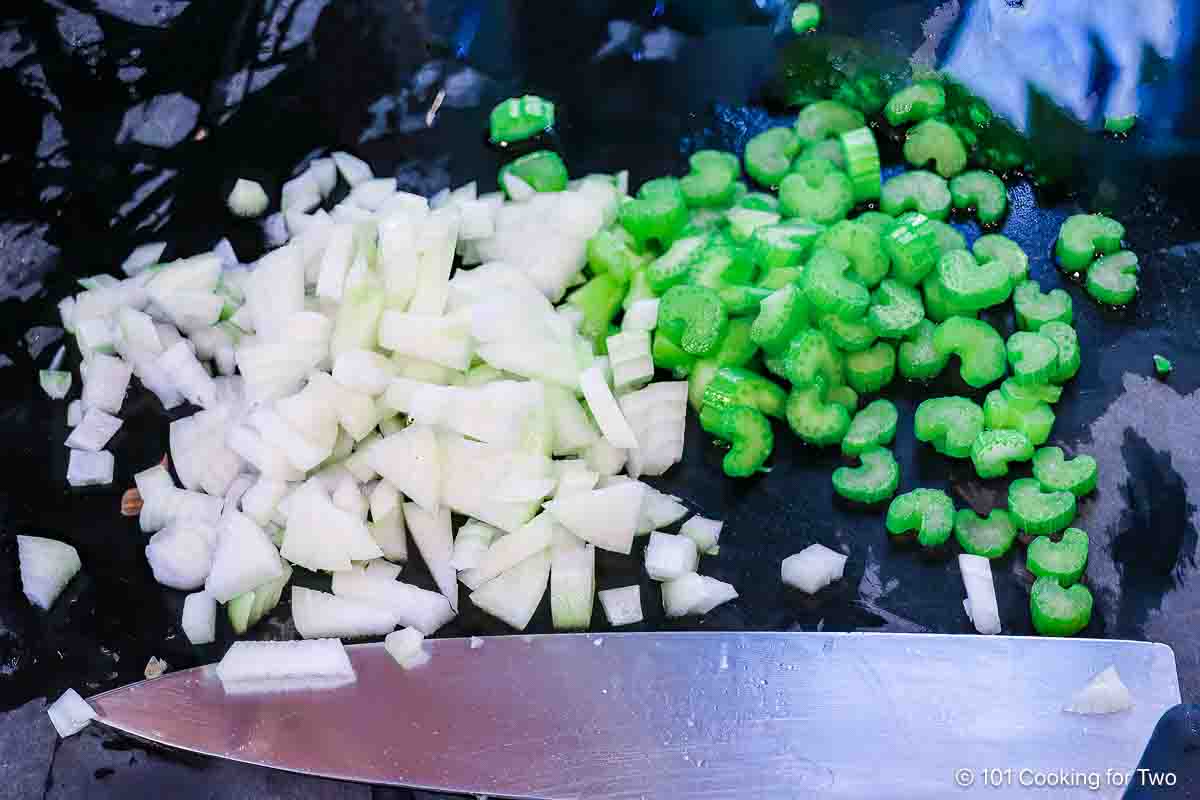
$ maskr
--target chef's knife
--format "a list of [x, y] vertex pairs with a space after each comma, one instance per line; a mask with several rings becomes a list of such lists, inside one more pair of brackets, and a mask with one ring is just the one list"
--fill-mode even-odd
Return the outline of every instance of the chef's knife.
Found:
[[[178, 672], [91, 698], [102, 722], [140, 738], [196, 752], [320, 776], [452, 792], [550, 800], [654, 798], [922, 797], [983, 793], [996, 798], [1026, 791], [1017, 781], [1064, 771], [1100, 777], [1098, 790], [1083, 784], [1057, 789], [1054, 796], [1120, 797], [1119, 778], [1133, 770], [1160, 716], [1181, 700], [1173, 652], [1166, 645], [1127, 641], [903, 634], [713, 632], [522, 636], [428, 641], [432, 660], [409, 672], [400, 668], [379, 643], [348, 647], [357, 682], [334, 689], [226, 695], [212, 665]], [[1134, 709], [1105, 716], [1083, 716], [1062, 711], [1076, 691], [1109, 665], [1115, 666], [1134, 697]]]

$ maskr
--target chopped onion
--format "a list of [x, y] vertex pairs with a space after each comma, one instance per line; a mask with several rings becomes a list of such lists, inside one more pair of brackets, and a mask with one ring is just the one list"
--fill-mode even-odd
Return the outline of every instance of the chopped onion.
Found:
[[428, 662], [431, 654], [423, 647], [424, 636], [420, 630], [409, 627], [386, 635], [384, 643], [386, 650], [401, 667], [406, 670], [418, 667]]
[[583, 372], [580, 378], [580, 385], [585, 399], [604, 437], [615, 447], [625, 449], [637, 448], [639, 446], [637, 438], [618, 405], [600, 368], [595, 365]]
[[638, 300], [632, 303], [623, 316], [621, 326], [623, 331], [652, 331], [657, 327], [659, 300], [655, 298]]
[[982, 634], [996, 634], [1002, 631], [989, 558], [960, 553], [958, 561], [967, 595], [964, 606], [977, 631]]
[[164, 586], [185, 591], [195, 590], [205, 585], [213, 563], [213, 549], [217, 532], [210, 526], [180, 519], [151, 537], [145, 549], [146, 555], [156, 581]]
[[288, 491], [288, 485], [284, 482], [263, 475], [241, 496], [241, 510], [256, 523], [261, 526], [266, 525], [271, 519], [279, 502]]
[[355, 205], [360, 208], [371, 212], [378, 211], [390, 198], [396, 192], [397, 182], [395, 178], [375, 178], [361, 182], [353, 187], [346, 201]]
[[81, 562], [75, 548], [69, 544], [48, 538], [17, 535], [18, 557], [23, 593], [32, 604], [47, 611], [81, 567]]
[[298, 176], [284, 183], [281, 192], [281, 210], [285, 212], [292, 210], [307, 212], [318, 206], [321, 201], [321, 191], [316, 179], [311, 172], [306, 170]]
[[629, 474], [634, 477], [644, 474], [658, 476], [682, 459], [687, 410], [688, 386], [686, 381], [655, 383], [620, 397], [620, 407], [636, 437], [637, 446], [629, 451]]
[[258, 217], [266, 211], [269, 205], [269, 199], [261, 184], [250, 180], [239, 178], [236, 182], [227, 200], [228, 207], [237, 216], [247, 218]]
[[424, 425], [411, 425], [396, 433], [385, 437], [371, 446], [367, 459], [372, 468], [400, 491], [422, 507], [431, 510], [436, 510], [441, 503], [442, 455], [437, 438], [432, 427]]
[[515, 202], [523, 202], [535, 196], [536, 190], [528, 183], [515, 174], [510, 173], [506, 173], [503, 178], [503, 188], [510, 198]]
[[480, 585], [511, 569], [528, 558], [550, 547], [554, 537], [556, 525], [553, 516], [544, 512], [513, 533], [494, 540], [473, 571], [472, 581], [476, 585]]
[[349, 350], [339, 354], [334, 362], [332, 375], [335, 381], [349, 389], [374, 396], [383, 394], [396, 374], [396, 366], [381, 354], [366, 350]]
[[461, 314], [443, 317], [425, 314], [385, 311], [379, 324], [379, 342], [381, 347], [406, 356], [421, 358], [455, 370], [466, 370], [470, 364], [472, 353], [469, 319]]
[[332, 592], [337, 595], [388, 608], [396, 617], [399, 625], [414, 627], [430, 636], [455, 617], [455, 612], [446, 598], [442, 594], [423, 589], [395, 580], [388, 580], [370, 576], [359, 570], [347, 570], [333, 573]]
[[720, 604], [737, 598], [738, 594], [730, 584], [692, 572], [662, 584], [662, 593], [665, 612], [668, 617], [675, 617], [706, 614]]
[[309, 164], [308, 171], [313, 177], [323, 198], [328, 196], [336, 186], [337, 178], [337, 168], [335, 160], [329, 157], [315, 159]]
[[1115, 667], [1111, 665], [1090, 679], [1088, 684], [1078, 691], [1063, 711], [1080, 714], [1109, 714], [1131, 709], [1134, 705], [1131, 694], [1121, 679]]
[[71, 450], [66, 481], [73, 487], [80, 487], [111, 484], [115, 466], [115, 460], [113, 454], [107, 451], [91, 452], [80, 450]]
[[352, 475], [347, 473], [341, 479], [331, 495], [331, 500], [336, 507], [353, 515], [364, 521], [366, 520], [368, 511], [368, 504], [358, 487]]
[[343, 179], [352, 187], [369, 180], [373, 178], [373, 173], [369, 165], [364, 161], [346, 152], [339, 151], [331, 154], [332, 159]]
[[181, 626], [189, 642], [193, 645], [209, 644], [215, 641], [215, 631], [217, 604], [214, 598], [206, 592], [200, 591], [188, 595], [185, 599], [182, 615]]
[[624, 554], [630, 553], [645, 494], [646, 485], [632, 481], [607, 488], [576, 493], [545, 503], [546, 510], [570, 532], [602, 549]]
[[67, 410], [67, 426], [73, 428], [80, 424], [84, 415], [84, 409], [82, 400], [78, 399], [69, 402]]
[[550, 601], [553, 627], [557, 630], [585, 630], [589, 627], [593, 612], [595, 593], [595, 548], [555, 525], [551, 553]]
[[642, 386], [650, 381], [654, 374], [654, 365], [651, 353], [650, 334], [645, 331], [629, 331], [607, 337], [606, 343], [613, 376], [613, 387], [619, 394]]
[[212, 567], [205, 584], [205, 590], [219, 602], [226, 603], [235, 597], [279, 576], [285, 569], [274, 545], [261, 528], [245, 515], [237, 512], [229, 512], [222, 518], [215, 552], [212, 559]]
[[404, 516], [410, 533], [437, 586], [456, 612], [458, 607], [458, 585], [455, 569], [452, 564], [453, 542], [450, 513], [449, 509], [444, 507], [435, 512], [431, 512], [414, 503], [404, 505]]
[[136, 275], [152, 265], [158, 263], [167, 246], [166, 242], [151, 242], [139, 246], [132, 251], [122, 264], [122, 271], [129, 276]]
[[90, 408], [97, 408], [113, 414], [119, 413], [132, 375], [132, 368], [119, 358], [98, 353], [88, 362], [87, 373], [84, 379], [82, 397], [84, 405]]
[[713, 554], [718, 545], [720, 534], [723, 527], [723, 522], [696, 515], [685, 522], [680, 529], [681, 534], [690, 538], [695, 542], [699, 551], [705, 554]]
[[356, 675], [342, 643], [337, 639], [315, 639], [311, 640], [275, 642], [235, 642], [215, 669], [227, 693], [333, 688], [355, 682]]
[[474, 569], [478, 567], [493, 541], [502, 533], [492, 526], [475, 520], [469, 520], [460, 527], [455, 537], [451, 564], [457, 570], [461, 571]]
[[69, 689], [47, 708], [47, 713], [58, 734], [62, 738], [66, 738], [80, 732], [92, 720], [98, 718], [93, 708], [73, 689]]
[[694, 572], [698, 564], [698, 556], [696, 544], [693, 540], [685, 536], [651, 532], [645, 555], [645, 564], [646, 570], [651, 579], [659, 581], [670, 581], [680, 578], [687, 573]]
[[622, 626], [641, 622], [644, 618], [641, 604], [640, 587], [636, 585], [600, 591], [598, 595], [607, 620], [613, 626]]
[[645, 488], [645, 495], [638, 523], [637, 534], [641, 535], [672, 524], [688, 514], [688, 509], [680, 503], [678, 497], [660, 492], [642, 483]]
[[382, 552], [371, 537], [364, 522], [356, 516], [336, 507], [315, 482], [310, 481], [299, 488], [290, 498], [285, 536], [279, 553], [289, 561], [311, 570], [349, 570], [351, 560], [367, 560], [382, 556]]
[[394, 612], [387, 608], [293, 585], [291, 599], [293, 619], [298, 633], [305, 639], [336, 638], [355, 638], [386, 635], [394, 629], [397, 623]]
[[469, 596], [473, 604], [485, 612], [505, 622], [517, 630], [524, 630], [528, 624], [547, 589], [551, 565], [549, 551], [543, 550], [484, 584]]
[[39, 375], [39, 383], [44, 392], [52, 399], [62, 399], [69, 393], [72, 383], [72, 374], [66, 371], [54, 370], [40, 370]]
[[407, 538], [400, 494], [398, 490], [386, 480], [380, 480], [370, 493], [368, 499], [371, 521], [368, 527], [371, 536], [382, 551], [384, 558], [395, 561], [407, 561]]
[[208, 408], [215, 404], [215, 388], [212, 378], [197, 358], [188, 342], [180, 341], [169, 348], [159, 357], [157, 362], [167, 377], [188, 402], [203, 408]]
[[546, 384], [544, 391], [544, 397], [549, 411], [554, 434], [553, 451], [555, 455], [580, 454], [599, 439], [599, 432], [581, 405], [573, 392], [562, 387]]
[[97, 451], [102, 450], [121, 427], [123, 421], [99, 409], [92, 408], [85, 413], [82, 420], [65, 441], [67, 446], [74, 449], [90, 451]]
[[609, 476], [616, 475], [625, 466], [628, 454], [627, 450], [614, 447], [606, 438], [598, 437], [583, 453], [585, 461], [590, 468], [602, 476]]
[[384, 580], [395, 580], [400, 574], [402, 570], [401, 566], [390, 562], [385, 559], [374, 559], [365, 563], [363, 570], [364, 574], [369, 578]]
[[819, 544], [814, 544], [782, 561], [781, 572], [783, 582], [809, 594], [814, 594], [834, 581], [841, 578], [848, 557]]

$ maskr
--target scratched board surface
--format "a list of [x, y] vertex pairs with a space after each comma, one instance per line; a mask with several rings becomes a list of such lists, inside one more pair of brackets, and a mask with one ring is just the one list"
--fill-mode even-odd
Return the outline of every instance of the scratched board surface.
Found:
[[[44, 3], [0, 22], [0, 91], [9, 114], [0, 139], [0, 434], [8, 455], [0, 502], [0, 779], [23, 796], [95, 796], [410, 797], [410, 793], [343, 785], [150, 751], [95, 730], [57, 746], [42, 705], [70, 685], [88, 694], [138, 679], [151, 655], [179, 668], [218, 659], [230, 640], [192, 649], [178, 627], [183, 595], [154, 585], [142, 553], [146, 538], [117, 511], [122, 489], [166, 451], [167, 418], [144, 392], [129, 395], [115, 447], [118, 475], [112, 488], [75, 493], [66, 487], [65, 404], [46, 399], [35, 380], [63, 338], [54, 309], [80, 276], [115, 269], [134, 245], [159, 239], [171, 242], [167, 257], [197, 253], [227, 235], [243, 262], [262, 254], [267, 236], [258, 223], [233, 220], [223, 199], [238, 175], [261, 179], [275, 196], [297, 162], [330, 149], [353, 150], [405, 189], [427, 193], [475, 179], [488, 191], [503, 157], [485, 143], [486, 113], [496, 101], [529, 90], [560, 102], [558, 143], [573, 174], [630, 168], [634, 182], [683, 169], [689, 152], [710, 146], [740, 149], [749, 136], [787, 115], [767, 89], [789, 56], [785, 3], [552, 3], [454, 2], [99, 0], [94, 3]], [[1096, 613], [1086, 635], [1164, 641], [1175, 648], [1185, 700], [1200, 691], [1200, 592], [1195, 581], [1200, 480], [1200, 210], [1195, 203], [1197, 111], [1187, 90], [1196, 64], [1183, 41], [1169, 47], [1147, 33], [1144, 102], [1153, 104], [1141, 131], [1124, 143], [1071, 130], [1051, 141], [1078, 172], [1074, 194], [1014, 184], [1004, 232], [1028, 251], [1036, 280], [1071, 292], [1084, 352], [1083, 369], [1064, 394], [1051, 442], [1100, 461], [1100, 491], [1081, 503], [1078, 523], [1092, 538], [1087, 579], [1096, 596]], [[966, 632], [961, 583], [954, 560], [934, 560], [888, 543], [879, 514], [858, 511], [835, 499], [828, 476], [842, 458], [779, 435], [770, 473], [742, 483], [722, 477], [718, 451], [690, 418], [685, 461], [655, 483], [706, 515], [727, 520], [719, 557], [705, 558], [702, 571], [735, 584], [742, 596], [701, 620], [665, 621], [636, 558], [597, 557], [601, 589], [641, 581], [648, 629], [840, 630]], [[1117, 209], [1143, 267], [1140, 298], [1124, 312], [1103, 310], [1057, 272], [1049, 256], [1060, 220], [1100, 198]], [[937, 63], [972, 25], [972, 4], [846, 2], [828, 15], [828, 32], [861, 38], [872, 51]], [[896, 447], [904, 491], [920, 485], [949, 488], [957, 504], [985, 511], [1002, 503], [1007, 482], [977, 480], [969, 463], [950, 462], [912, 440], [911, 411], [927, 392], [959, 393], [964, 387], [949, 378], [931, 387], [891, 387], [902, 416]], [[78, 547], [85, 567], [49, 615], [34, 612], [19, 591], [15, 534], [53, 535]], [[777, 579], [780, 560], [816, 541], [850, 554], [845, 579], [812, 599], [785, 588]], [[1030, 634], [1022, 548], [993, 565], [1006, 633]], [[1096, 116], [1094, 81], [1121, 61], [1118, 46], [1077, 73], [1062, 67], [1047, 94]], [[501, 634], [505, 626], [468, 607], [444, 635]], [[292, 636], [286, 602], [254, 632], [263, 638]], [[1169, 381], [1152, 377], [1155, 352], [1176, 362]], [[418, 561], [405, 569], [405, 580], [433, 586]], [[530, 630], [550, 631], [548, 608], [541, 608]], [[1179, 1], [1180, 27], [1194, 21], [1194, 8]], [[959, 222], [969, 241], [981, 234], [973, 223]], [[1023, 81], [1018, 69], [995, 78]]]

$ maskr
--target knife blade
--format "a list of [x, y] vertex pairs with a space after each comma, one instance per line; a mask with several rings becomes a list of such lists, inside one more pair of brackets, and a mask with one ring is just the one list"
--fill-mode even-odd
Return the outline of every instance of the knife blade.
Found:
[[[922, 634], [698, 632], [491, 637], [473, 649], [467, 639], [430, 640], [431, 661], [408, 672], [398, 667], [380, 643], [347, 647], [357, 678], [354, 684], [331, 689], [226, 696], [211, 664], [106, 692], [91, 699], [102, 722], [133, 736], [190, 751], [313, 775], [447, 792], [549, 800], [640, 798], [806, 797], [815, 794], [851, 798], [887, 796], [928, 797], [976, 792], [1006, 796], [978, 780], [984, 769], [1008, 769], [1023, 769], [1035, 772], [1133, 770], [1161, 714], [1181, 700], [1173, 651], [1166, 645], [1131, 641]], [[1134, 709], [1106, 716], [1080, 716], [1062, 711], [1075, 691], [1110, 664], [1115, 666], [1134, 697]], [[1121, 787], [1082, 788], [1078, 796], [1121, 796]], [[973, 786], [963, 787], [963, 769], [973, 771]]]

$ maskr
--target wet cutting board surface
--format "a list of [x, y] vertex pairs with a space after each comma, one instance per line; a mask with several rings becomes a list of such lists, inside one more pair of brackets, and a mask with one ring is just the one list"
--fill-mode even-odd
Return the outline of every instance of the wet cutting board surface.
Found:
[[[0, 288], [0, 435], [9, 456], [0, 501], [0, 699], [0, 752], [13, 755], [9, 784], [54, 796], [147, 794], [246, 796], [363, 797], [372, 790], [151, 752], [94, 731], [56, 746], [41, 701], [72, 685], [86, 695], [140, 678], [151, 655], [179, 668], [217, 659], [231, 640], [227, 628], [216, 646], [192, 648], [178, 627], [183, 595], [154, 585], [142, 553], [146, 537], [117, 513], [121, 491], [167, 451], [167, 420], [151, 396], [131, 392], [115, 448], [118, 477], [111, 488], [74, 493], [66, 488], [65, 404], [44, 397], [35, 379], [63, 338], [54, 307], [80, 276], [115, 268], [138, 242], [171, 241], [167, 257], [191, 254], [227, 235], [243, 262], [257, 257], [266, 245], [261, 225], [231, 218], [223, 201], [236, 176], [261, 179], [274, 196], [296, 162], [324, 148], [352, 150], [405, 189], [427, 193], [475, 179], [489, 191], [503, 156], [485, 144], [486, 111], [510, 94], [533, 90], [560, 103], [559, 145], [572, 174], [628, 168], [634, 181], [683, 170], [689, 152], [710, 146], [740, 150], [747, 138], [787, 114], [759, 102], [786, 38], [773, 28], [772, 4], [714, 3], [705, 18], [662, 3], [596, 3], [586, 13], [547, 3], [452, 2], [423, 4], [266, 0], [260, 3], [102, 0], [87, 12], [47, 4], [0, 28], [0, 86], [12, 119], [0, 137]], [[1127, 311], [1104, 311], [1055, 271], [1050, 252], [1058, 224], [1083, 200], [1036, 194], [1026, 182], [1015, 185], [1004, 233], [1025, 247], [1042, 288], [1062, 285], [1071, 293], [1084, 353], [1083, 369], [1064, 394], [1051, 442], [1100, 461], [1100, 491], [1081, 503], [1078, 523], [1093, 539], [1087, 578], [1096, 596], [1096, 614], [1085, 636], [1163, 640], [1175, 649], [1185, 701], [1200, 689], [1196, 524], [1200, 498], [1199, 210], [1185, 200], [1196, 166], [1187, 160], [1134, 162], [1148, 177], [1145, 189], [1121, 196], [1129, 243], [1142, 259], [1142, 294]], [[647, 630], [795, 630], [968, 632], [954, 560], [932, 560], [888, 543], [879, 513], [855, 510], [835, 498], [828, 475], [843, 460], [780, 432], [769, 473], [746, 483], [723, 478], [719, 450], [690, 418], [685, 460], [655, 485], [726, 525], [719, 557], [704, 559], [702, 571], [737, 585], [742, 597], [702, 619], [665, 621], [638, 559], [598, 554], [600, 589], [642, 581]], [[979, 481], [968, 462], [951, 462], [912, 441], [912, 411], [929, 388], [896, 385], [888, 392], [902, 411], [896, 449], [904, 490], [924, 485], [948, 488], [958, 504], [984, 511], [1003, 503], [1006, 481]], [[77, 546], [85, 568], [49, 615], [35, 614], [19, 592], [15, 534], [53, 535]], [[840, 33], [869, 30], [875, 42], [921, 42], [934, 3], [851, 3], [830, 23]], [[779, 561], [815, 541], [850, 553], [844, 580], [811, 599], [779, 583]], [[993, 565], [1005, 633], [1030, 634], [1022, 548]], [[467, 606], [445, 636], [506, 633], [503, 624]], [[257, 630], [264, 637], [290, 634], [286, 603]], [[1176, 369], [1167, 382], [1153, 377], [1152, 353], [1170, 356]], [[405, 568], [404, 579], [433, 587], [419, 560]], [[543, 607], [530, 631], [550, 632], [548, 608]], [[949, 379], [932, 390], [956, 393], [962, 386]], [[958, 226], [971, 241], [981, 232], [965, 221]], [[598, 607], [594, 628], [607, 629]]]

